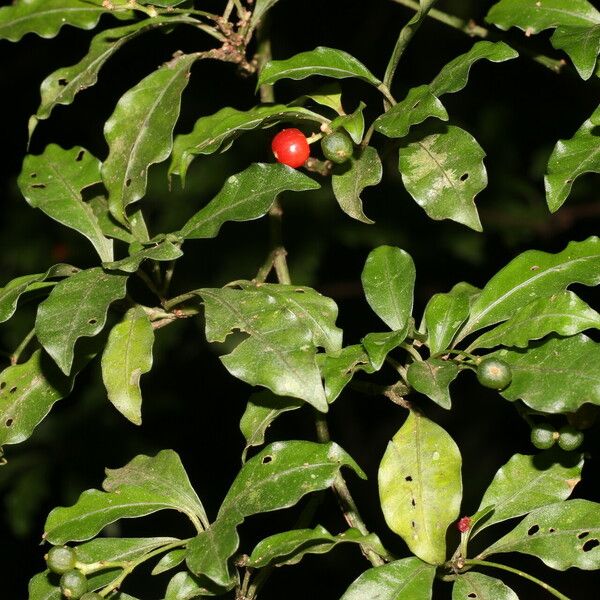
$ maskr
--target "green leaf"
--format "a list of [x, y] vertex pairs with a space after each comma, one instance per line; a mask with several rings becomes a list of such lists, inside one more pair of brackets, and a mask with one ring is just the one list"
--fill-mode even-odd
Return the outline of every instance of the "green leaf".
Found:
[[263, 18], [268, 11], [279, 1], [277, 0], [256, 0], [251, 19], [250, 23], [253, 30]]
[[244, 132], [253, 129], [270, 127], [277, 123], [288, 121], [296, 122], [327, 123], [329, 120], [319, 114], [302, 107], [279, 105], [255, 106], [247, 111], [240, 111], [230, 107], [226, 107], [211, 115], [203, 117], [196, 121], [193, 129], [190, 133], [176, 136], [173, 148], [173, 152], [169, 172], [177, 174], [184, 178], [188, 168], [195, 156], [203, 154], [211, 154], [220, 150], [225, 150], [229, 148], [234, 139]]
[[355, 111], [349, 115], [341, 114], [330, 123], [329, 127], [334, 130], [339, 129], [340, 127], [346, 130], [356, 145], [362, 142], [364, 131], [364, 118], [363, 111], [366, 106], [364, 102], [361, 101]]
[[206, 318], [206, 340], [222, 342], [235, 328], [249, 335], [230, 353], [220, 359], [231, 374], [253, 385], [263, 385], [278, 395], [303, 399], [323, 412], [327, 411], [327, 403], [316, 359], [317, 347], [322, 347], [331, 352], [341, 349], [341, 330], [336, 327], [337, 307], [333, 301], [306, 287], [274, 284], [255, 285], [251, 283], [239, 282], [240, 289], [201, 289], [194, 292], [204, 299]]
[[406, 136], [412, 126], [423, 122], [431, 116], [445, 121], [449, 118], [445, 108], [427, 84], [410, 89], [405, 99], [393, 106], [374, 121], [375, 130], [391, 138], [400, 138]]
[[350, 529], [338, 535], [331, 535], [322, 525], [318, 525], [313, 529], [300, 529], [283, 532], [268, 537], [259, 542], [252, 552], [247, 565], [254, 568], [261, 568], [271, 564], [280, 565], [291, 565], [299, 563], [306, 554], [325, 554], [341, 543], [347, 542], [367, 545], [372, 538], [376, 538], [375, 534], [363, 535], [358, 529]]
[[179, 115], [181, 96], [188, 82], [191, 66], [198, 58], [197, 54], [178, 56], [146, 77], [121, 97], [112, 115], [106, 123], [104, 129], [105, 137], [109, 146], [109, 154], [102, 166], [102, 177], [109, 194], [108, 200], [111, 213], [117, 221], [126, 224], [126, 206], [137, 201], [145, 195], [149, 167], [166, 159], [171, 154], [173, 130]]
[[245, 438], [246, 444], [242, 456], [244, 462], [248, 449], [251, 447], [262, 445], [264, 442], [266, 430], [279, 415], [286, 412], [300, 408], [303, 402], [287, 397], [281, 397], [275, 395], [269, 391], [264, 391], [258, 393], [252, 394], [249, 399], [245, 411], [240, 420], [240, 429]]
[[442, 564], [446, 559], [446, 529], [458, 516], [462, 497], [461, 466], [461, 457], [458, 447], [446, 431], [432, 421], [414, 412], [410, 412], [408, 418], [389, 444], [380, 464], [378, 478], [381, 505], [386, 522], [392, 531], [401, 536], [414, 554], [426, 562], [433, 564]]
[[125, 314], [121, 322], [114, 326], [111, 331], [102, 358], [102, 376], [109, 400], [127, 419], [137, 425], [141, 425], [141, 411], [142, 397], [140, 387], [140, 379], [141, 375], [150, 371], [152, 364], [152, 350], [154, 339], [154, 330], [144, 310], [139, 306], [131, 309]]
[[460, 282], [453, 287], [450, 292], [437, 294], [431, 297], [424, 310], [424, 321], [428, 337], [428, 345], [433, 356], [450, 347], [456, 334], [467, 319], [469, 315], [470, 306], [479, 293], [479, 289], [465, 282]]
[[580, 27], [585, 27], [600, 23], [600, 13], [588, 0], [545, 0], [541, 3], [536, 0], [501, 0], [494, 4], [486, 16], [486, 20], [504, 30], [515, 26], [530, 34], [534, 34], [549, 28], [554, 28], [560, 25]]
[[305, 98], [308, 98], [319, 104], [330, 108], [336, 112], [341, 116], [346, 116], [343, 107], [341, 97], [342, 95], [340, 83], [333, 81], [321, 87], [316, 91], [305, 96]]
[[470, 600], [474, 598], [478, 600], [520, 600], [515, 592], [498, 579], [475, 572], [468, 572], [459, 575], [455, 581], [452, 591], [452, 600]]
[[[115, 220], [110, 213], [107, 200], [104, 195], [97, 195], [88, 201], [88, 204], [94, 213], [97, 219], [102, 232], [107, 237], [114, 238], [130, 244], [135, 240], [134, 236], [122, 225]], [[135, 219], [132, 214], [132, 221]]]
[[492, 42], [484, 40], [475, 43], [468, 52], [457, 57], [445, 65], [429, 86], [431, 93], [438, 97], [444, 94], [450, 93], [454, 93], [461, 90], [466, 86], [471, 68], [475, 62], [484, 59], [497, 63], [512, 59], [518, 57], [518, 52], [503, 42]]
[[578, 27], [562, 26], [556, 29], [551, 38], [551, 43], [555, 48], [564, 50], [569, 56], [582, 79], [587, 80], [593, 75], [596, 67], [598, 54], [600, 53], [600, 23], [591, 27]]
[[418, 392], [424, 394], [443, 408], [447, 409], [451, 409], [451, 399], [449, 391], [449, 385], [457, 376], [459, 372], [458, 366], [455, 363], [444, 360], [433, 358], [423, 361], [417, 361], [410, 364], [407, 373], [407, 379], [409, 384]]
[[152, 575], [156, 575], [161, 574], [176, 567], [185, 561], [185, 558], [187, 554], [187, 548], [178, 548], [163, 555], [151, 572]]
[[38, 306], [35, 328], [38, 340], [55, 361], [63, 372], [68, 376], [73, 361], [75, 344], [79, 338], [95, 336], [102, 330], [106, 321], [108, 309], [112, 302], [125, 296], [126, 290], [127, 276], [105, 272], [98, 266], [77, 273], [57, 284], [48, 297]]
[[255, 163], [243, 171], [228, 178], [225, 184], [213, 200], [191, 218], [178, 234], [187, 239], [213, 238], [217, 236], [222, 225], [228, 221], [245, 221], [259, 218], [267, 213], [278, 195], [285, 191], [306, 191], [320, 188], [319, 183], [297, 170], [282, 164]]
[[18, 301], [23, 294], [27, 292], [52, 287], [55, 282], [47, 282], [48, 279], [68, 277], [78, 272], [79, 269], [67, 264], [58, 264], [53, 266], [44, 273], [21, 276], [14, 279], [7, 283], [4, 288], [0, 288], [0, 323], [5, 322], [13, 316], [17, 308]]
[[351, 55], [341, 50], [323, 47], [318, 47], [313, 50], [300, 53], [286, 60], [272, 60], [266, 63], [260, 72], [257, 85], [272, 84], [282, 79], [300, 80], [315, 75], [340, 79], [353, 77], [358, 78], [378, 87], [381, 83], [363, 64]]
[[547, 203], [551, 212], [556, 212], [566, 200], [571, 191], [573, 181], [584, 173], [600, 173], [600, 139], [594, 121], [600, 117], [600, 105], [589, 119], [585, 121], [572, 138], [566, 140], [558, 141], [548, 161], [547, 173], [544, 179]]
[[382, 164], [376, 149], [368, 146], [355, 157], [351, 158], [344, 171], [338, 174], [334, 172], [332, 176], [332, 188], [337, 201], [341, 209], [347, 214], [353, 218], [364, 223], [372, 224], [374, 222], [364, 214], [360, 195], [365, 188], [379, 184], [382, 176]]
[[19, 188], [29, 205], [42, 211], [56, 221], [79, 232], [90, 241], [103, 261], [113, 261], [113, 242], [104, 236], [98, 220], [91, 207], [83, 200], [81, 191], [101, 181], [100, 170], [100, 161], [83, 148], [77, 147], [66, 150], [55, 144], [50, 144], [40, 156], [28, 155], [24, 161], [22, 171], [18, 179]]
[[92, 39], [88, 52], [81, 61], [71, 66], [61, 68], [55, 71], [45, 78], [41, 85], [41, 103], [36, 113], [29, 119], [29, 136], [31, 136], [39, 121], [47, 119], [56, 105], [70, 105], [79, 92], [96, 84], [100, 70], [108, 60], [126, 43], [142, 33], [160, 27], [175, 25], [180, 23], [197, 24], [197, 21], [186, 16], [176, 16], [174, 17], [160, 17], [152, 19], [147, 19], [125, 26], [102, 31]]
[[540, 298], [518, 310], [513, 317], [477, 338], [469, 347], [470, 350], [477, 348], [489, 348], [500, 345], [511, 347], [525, 348], [531, 340], [538, 340], [551, 333], [556, 333], [562, 336], [571, 336], [591, 328], [600, 330], [600, 315], [571, 291], [563, 291], [547, 298]]
[[207, 527], [207, 519], [201, 503], [191, 485], [177, 454], [171, 450], [160, 451], [155, 457], [139, 455], [121, 469], [106, 469], [107, 476], [103, 484], [104, 492], [96, 490], [88, 490], [82, 493], [78, 501], [72, 506], [55, 508], [48, 516], [45, 526], [44, 538], [55, 545], [63, 544], [69, 541], [80, 541], [92, 538], [107, 525], [123, 518], [131, 518], [143, 516], [165, 509], [173, 509], [184, 513], [201, 529], [200, 520]]
[[138, 4], [145, 5], [155, 6], [168, 8], [177, 6], [182, 4], [188, 0], [144, 0], [140, 1], [138, 0]]
[[53, 584], [51, 580], [52, 576], [48, 570], [38, 574], [29, 581], [28, 590], [28, 600], [63, 600], [64, 598], [60, 589], [60, 588]]
[[360, 340], [367, 354], [373, 368], [377, 371], [381, 369], [388, 354], [403, 343], [407, 336], [410, 324], [410, 319], [402, 330], [391, 332], [380, 332], [370, 333]]
[[409, 254], [398, 248], [390, 246], [381, 246], [371, 251], [367, 259], [361, 277], [363, 287], [367, 301], [372, 309], [386, 324], [392, 331], [404, 330], [411, 315], [413, 304], [414, 285], [416, 275], [414, 263]]
[[320, 354], [316, 357], [324, 383], [326, 397], [328, 403], [334, 402], [338, 397], [357, 371], [361, 370], [370, 373], [374, 372], [370, 362], [369, 356], [365, 353], [365, 349], [360, 345], [353, 345], [344, 348], [336, 352]]
[[472, 305], [470, 317], [458, 337], [458, 341], [475, 331], [508, 319], [519, 309], [540, 297], [548, 297], [563, 291], [572, 283], [580, 283], [590, 286], [600, 284], [600, 238], [591, 237], [581, 242], [570, 242], [564, 251], [554, 254], [533, 250], [522, 253], [496, 274], [486, 285]]
[[340, 600], [398, 600], [403, 597], [412, 600], [432, 600], [432, 587], [435, 575], [435, 567], [424, 562], [415, 557], [395, 561], [382, 566], [368, 569], [355, 580], [346, 591]]
[[19, 41], [26, 33], [34, 33], [45, 38], [55, 37], [63, 26], [68, 25], [83, 29], [92, 29], [97, 25], [102, 14], [108, 13], [120, 18], [131, 18], [131, 11], [114, 11], [102, 6], [101, 0], [19, 0], [10, 6], [0, 8], [0, 39], [6, 39], [10, 41]]
[[487, 186], [487, 175], [483, 162], [485, 153], [474, 138], [466, 131], [458, 127], [450, 125], [414, 141], [408, 141], [401, 146], [399, 154], [399, 169], [406, 189], [418, 204], [423, 208], [430, 218], [435, 220], [450, 219], [463, 224], [477, 231], [482, 229], [473, 198]]
[[600, 504], [582, 499], [575, 499], [544, 506], [533, 511], [510, 532], [481, 553], [482, 558], [498, 553], [517, 552], [536, 556], [551, 568], [562, 571], [572, 567], [588, 570], [600, 569]]
[[117, 270], [129, 273], [133, 273], [138, 270], [141, 264], [144, 260], [160, 261], [172, 261], [177, 259], [183, 255], [181, 248], [181, 240], [174, 243], [167, 238], [161, 241], [146, 243], [146, 247], [141, 250], [135, 252], [128, 257], [114, 262], [103, 263], [103, 268], [107, 270]]
[[223, 501], [217, 519], [210, 528], [200, 534], [189, 543], [187, 563], [192, 572], [206, 576], [219, 585], [230, 588], [234, 583], [228, 560], [238, 547], [239, 539], [236, 529], [247, 516], [290, 507], [308, 493], [326, 489], [332, 485], [342, 466], [349, 466], [361, 477], [366, 477], [358, 465], [343, 449], [333, 442], [325, 444], [302, 441], [289, 441], [273, 443], [244, 464]]
[[512, 401], [520, 399], [533, 409], [548, 413], [557, 413], [574, 412], [581, 406], [587, 402], [600, 405], [600, 373], [596, 367], [600, 358], [600, 345], [583, 334], [567, 338], [550, 338], [532, 346], [527, 351], [517, 350], [501, 350], [491, 355], [504, 360], [510, 367], [513, 375], [511, 383], [501, 394], [507, 399]]
[[215, 595], [203, 587], [199, 578], [186, 571], [183, 571], [176, 574], [170, 581], [167, 587], [164, 600], [190, 600]]
[[478, 511], [493, 504], [494, 510], [487, 519], [481, 521], [481, 525], [477, 529], [477, 533], [493, 524], [524, 515], [533, 510], [543, 506], [567, 499], [581, 478], [583, 459], [581, 455], [574, 455], [568, 459], [563, 455], [550, 451], [531, 456], [518, 454], [513, 455], [507, 463], [499, 469], [483, 496]]

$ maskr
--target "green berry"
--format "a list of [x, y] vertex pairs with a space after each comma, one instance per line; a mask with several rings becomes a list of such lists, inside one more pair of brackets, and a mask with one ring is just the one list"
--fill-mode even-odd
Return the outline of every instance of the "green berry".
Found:
[[80, 600], [104, 600], [102, 596], [100, 594], [93, 592], [87, 592], [82, 596]]
[[345, 162], [353, 155], [353, 144], [352, 140], [346, 132], [341, 130], [338, 130], [322, 138], [321, 143], [322, 150], [325, 157], [335, 163], [340, 164]]
[[550, 423], [544, 422], [534, 426], [531, 431], [531, 443], [537, 448], [542, 450], [547, 449], [553, 446], [558, 436], [558, 434], [554, 428]]
[[497, 390], [501, 390], [505, 388], [511, 383], [512, 377], [512, 373], [508, 364], [501, 360], [496, 358], [484, 358], [478, 365], [476, 373], [478, 381], [482, 386]]
[[75, 550], [72, 548], [65, 546], [54, 546], [49, 551], [46, 556], [47, 565], [49, 570], [57, 574], [63, 574], [70, 570], [74, 569], [77, 560]]
[[60, 580], [60, 588], [63, 595], [70, 600], [78, 600], [87, 592], [88, 584], [86, 576], [80, 571], [76, 569], [73, 569], [63, 574]]
[[577, 449], [583, 441], [584, 437], [584, 433], [569, 425], [562, 427], [559, 431], [558, 446], [566, 451], [571, 451]]

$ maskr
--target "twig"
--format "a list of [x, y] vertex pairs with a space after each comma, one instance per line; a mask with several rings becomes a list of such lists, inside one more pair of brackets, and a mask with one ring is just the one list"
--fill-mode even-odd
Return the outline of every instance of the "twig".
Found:
[[17, 364], [19, 360], [21, 355], [25, 349], [31, 341], [35, 336], [35, 328], [29, 332], [16, 349], [10, 357], [10, 364], [13, 366]]

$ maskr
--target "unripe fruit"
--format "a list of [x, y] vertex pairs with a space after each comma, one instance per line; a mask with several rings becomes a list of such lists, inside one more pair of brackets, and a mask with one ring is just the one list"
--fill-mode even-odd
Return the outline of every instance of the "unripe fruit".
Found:
[[272, 151], [277, 161], [288, 166], [295, 168], [302, 166], [310, 156], [310, 149], [306, 137], [299, 129], [293, 128], [281, 130], [273, 139], [271, 145]]
[[76, 569], [73, 569], [63, 574], [60, 580], [60, 588], [63, 595], [70, 600], [78, 600], [87, 592], [88, 584], [86, 576], [80, 571]]
[[466, 516], [460, 519], [457, 523], [457, 527], [460, 533], [466, 533], [471, 527], [471, 521], [470, 517]]
[[49, 570], [57, 574], [63, 574], [70, 570], [74, 569], [77, 560], [75, 550], [72, 548], [65, 546], [54, 546], [49, 551], [46, 556], [47, 565]]
[[584, 437], [584, 433], [569, 425], [562, 427], [559, 431], [558, 446], [566, 451], [571, 451], [576, 449], [582, 444]]
[[510, 383], [512, 379], [512, 373], [508, 364], [501, 360], [496, 358], [484, 358], [478, 365], [476, 373], [478, 381], [482, 386], [497, 390], [501, 390], [507, 387]]
[[325, 136], [321, 141], [321, 147], [325, 157], [335, 163], [341, 164], [347, 161], [353, 154], [353, 143], [349, 135], [344, 130], [340, 130]]
[[546, 422], [544, 422], [536, 425], [532, 428], [530, 438], [533, 445], [537, 448], [542, 450], [547, 449], [553, 446], [558, 436], [557, 432], [551, 424]]

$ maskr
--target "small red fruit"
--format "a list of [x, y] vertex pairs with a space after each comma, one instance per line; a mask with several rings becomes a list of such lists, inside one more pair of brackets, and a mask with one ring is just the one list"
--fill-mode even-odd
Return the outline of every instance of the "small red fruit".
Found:
[[271, 147], [274, 155], [277, 161], [288, 166], [295, 168], [302, 166], [309, 157], [310, 151], [306, 136], [297, 128], [289, 128], [281, 131], [272, 139]]
[[457, 526], [458, 530], [462, 533], [466, 533], [470, 529], [471, 525], [471, 521], [470, 517], [466, 516], [464, 517], [463, 517], [457, 522]]

